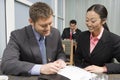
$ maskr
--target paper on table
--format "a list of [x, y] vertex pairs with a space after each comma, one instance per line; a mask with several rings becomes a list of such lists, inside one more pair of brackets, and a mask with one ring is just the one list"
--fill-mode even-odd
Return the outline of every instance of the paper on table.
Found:
[[0, 75], [0, 80], [8, 80], [8, 76], [6, 75]]
[[98, 76], [96, 74], [92, 73], [89, 72], [85, 70], [78, 67], [72, 66], [66, 66], [66, 67], [62, 69], [57, 73], [64, 76], [72, 80], [89, 80], [93, 77]]

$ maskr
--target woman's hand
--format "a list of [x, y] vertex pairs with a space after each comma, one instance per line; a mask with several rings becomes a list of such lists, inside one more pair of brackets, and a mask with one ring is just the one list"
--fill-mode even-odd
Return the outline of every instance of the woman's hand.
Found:
[[89, 72], [98, 73], [102, 73], [107, 71], [107, 69], [104, 65], [104, 67], [100, 67], [95, 65], [90, 65], [92, 66], [89, 66], [85, 68], [84, 69]]

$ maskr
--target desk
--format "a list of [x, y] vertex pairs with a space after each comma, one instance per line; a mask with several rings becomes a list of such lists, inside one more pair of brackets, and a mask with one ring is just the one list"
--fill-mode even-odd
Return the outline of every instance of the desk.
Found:
[[38, 76], [24, 77], [26, 76], [14, 76], [8, 75], [9, 79], [7, 80], [38, 80]]
[[120, 80], [120, 74], [109, 74], [108, 77], [109, 75], [109, 80]]
[[[38, 76], [26, 76], [28, 77], [24, 76], [17, 76], [7, 75], [9, 78], [9, 80], [38, 80]], [[108, 74], [108, 80], [120, 80], [120, 74]], [[0, 74], [1, 76], [1, 71]]]
[[[18, 76], [6, 75], [10, 78], [7, 80], [38, 80], [38, 76], [26, 76], [28, 77], [24, 76]], [[2, 75], [1, 70], [0, 71], [0, 75]]]
[[[38, 77], [40, 76], [16, 76], [6, 75], [10, 78], [7, 80], [38, 80]], [[69, 79], [62, 77], [59, 76], [55, 77], [57, 76], [52, 76], [52, 79], [48, 79], [51, 80], [69, 80]], [[45, 79], [46, 79], [46, 78], [45, 77]]]
[[[9, 76], [9, 80], [38, 80], [38, 76], [24, 77], [26, 76], [10, 76], [9, 74], [8, 78]], [[120, 74], [109, 74], [108, 77], [109, 75], [109, 80], [120, 80]]]

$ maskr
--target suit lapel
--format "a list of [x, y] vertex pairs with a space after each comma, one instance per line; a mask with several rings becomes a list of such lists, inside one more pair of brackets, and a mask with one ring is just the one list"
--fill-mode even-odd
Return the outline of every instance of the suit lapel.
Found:
[[33, 32], [32, 27], [33, 26], [29, 26], [28, 28], [27, 26], [27, 32], [29, 37], [29, 41], [30, 47], [32, 51], [33, 55], [34, 56], [36, 61], [41, 61], [42, 63], [41, 55], [40, 51], [39, 46]]
[[102, 40], [100, 39], [98, 43], [93, 50], [91, 54], [92, 57], [93, 55], [97, 54], [97, 52], [101, 51], [104, 47], [103, 46], [104, 44]]
[[90, 33], [88, 31], [87, 34], [83, 37], [85, 37], [83, 40], [84, 43], [86, 43], [82, 45], [84, 45], [84, 47], [83, 50], [84, 48], [83, 52], [84, 50], [86, 54], [84, 54], [85, 56], [90, 57]]
[[104, 28], [103, 36], [102, 34], [102, 36], [98, 43], [94, 49], [91, 54], [91, 56], [98, 55], [96, 54], [100, 52], [98, 51], [101, 51], [104, 47], [106, 42], [107, 42], [106, 38], [108, 37], [107, 32]]
[[53, 32], [51, 28], [51, 34], [50, 35], [46, 37], [46, 51], [47, 61], [50, 62], [52, 61], [52, 56], [51, 51], [50, 47], [51, 49], [51, 45], [53, 45], [53, 41], [52, 43], [54, 37], [51, 36], [53, 36]]

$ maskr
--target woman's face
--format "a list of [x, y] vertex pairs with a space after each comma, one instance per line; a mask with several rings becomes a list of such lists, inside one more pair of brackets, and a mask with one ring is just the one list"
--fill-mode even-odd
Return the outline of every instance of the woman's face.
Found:
[[94, 33], [98, 33], [99, 34], [101, 30], [102, 26], [104, 22], [104, 21], [101, 20], [99, 15], [94, 11], [88, 11], [86, 15], [86, 24], [90, 32]]

